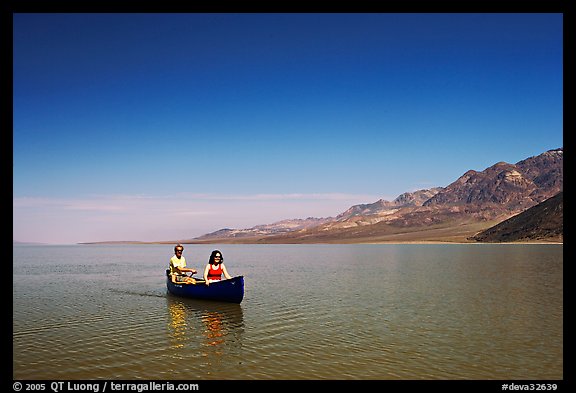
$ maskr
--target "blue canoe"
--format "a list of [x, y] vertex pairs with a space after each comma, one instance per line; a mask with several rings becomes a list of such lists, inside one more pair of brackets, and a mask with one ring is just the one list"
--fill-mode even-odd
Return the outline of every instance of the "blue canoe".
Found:
[[170, 293], [177, 296], [208, 300], [213, 300], [240, 304], [244, 296], [244, 280], [243, 276], [238, 276], [228, 280], [222, 280], [219, 282], [212, 282], [208, 287], [205, 283], [203, 279], [197, 279], [197, 284], [178, 284], [172, 282], [169, 274], [169, 270], [167, 270], [167, 288]]

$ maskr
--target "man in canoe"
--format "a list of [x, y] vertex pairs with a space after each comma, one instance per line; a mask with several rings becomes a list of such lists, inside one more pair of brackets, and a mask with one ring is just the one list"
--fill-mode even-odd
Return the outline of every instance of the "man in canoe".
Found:
[[172, 282], [176, 283], [180, 283], [195, 284], [196, 280], [193, 278], [185, 274], [187, 273], [196, 274], [197, 272], [195, 269], [187, 268], [186, 263], [185, 257], [182, 255], [184, 248], [181, 244], [177, 244], [174, 249], [175, 255], [171, 257], [169, 265]]

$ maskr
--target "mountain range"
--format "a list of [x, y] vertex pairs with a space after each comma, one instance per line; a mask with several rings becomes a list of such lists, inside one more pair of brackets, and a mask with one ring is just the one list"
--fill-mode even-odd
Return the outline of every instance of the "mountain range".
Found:
[[[334, 217], [320, 218], [290, 219], [245, 229], [222, 229], [196, 238], [180, 241], [188, 243], [355, 243], [378, 242], [451, 242], [543, 240], [562, 241], [563, 233], [562, 219], [563, 202], [558, 206], [558, 200], [562, 201], [563, 181], [563, 148], [557, 148], [515, 163], [499, 162], [480, 172], [469, 170], [446, 187], [438, 187], [403, 193], [392, 201], [381, 200], [371, 203], [355, 205]], [[522, 237], [517, 225], [525, 225], [532, 234]], [[487, 230], [507, 221], [507, 225], [500, 225], [497, 236]], [[554, 211], [555, 215], [546, 215], [546, 206]], [[518, 232], [515, 236], [502, 234], [506, 232]], [[543, 202], [556, 197], [545, 206]], [[542, 209], [530, 209], [541, 204]], [[553, 202], [557, 204], [555, 208], [550, 208]], [[531, 221], [532, 216], [540, 217]], [[516, 220], [506, 221], [517, 216]]]

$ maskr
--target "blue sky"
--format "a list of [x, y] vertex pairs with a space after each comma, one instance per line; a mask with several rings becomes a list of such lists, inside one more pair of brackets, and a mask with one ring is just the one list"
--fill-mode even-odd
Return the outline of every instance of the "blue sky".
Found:
[[322, 14], [13, 14], [13, 236], [16, 241], [67, 243], [112, 240], [166, 240], [191, 238], [226, 227], [244, 228], [290, 218], [335, 216], [355, 204], [393, 199], [404, 192], [450, 184], [469, 169], [481, 171], [499, 161], [514, 162], [563, 146], [563, 14], [546, 13], [466, 14], [372, 14], [350, 13]]

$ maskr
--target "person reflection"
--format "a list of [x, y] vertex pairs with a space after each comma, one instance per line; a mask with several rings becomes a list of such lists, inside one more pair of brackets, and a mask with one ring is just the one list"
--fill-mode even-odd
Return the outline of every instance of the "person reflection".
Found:
[[219, 356], [223, 354], [224, 347], [228, 350], [234, 350], [239, 347], [239, 340], [244, 330], [242, 309], [238, 304], [223, 305], [192, 301], [176, 299], [168, 297], [168, 303], [169, 319], [168, 323], [169, 345], [170, 349], [199, 348], [196, 346], [204, 347], [203, 356], [215, 355]]
[[211, 346], [217, 346], [225, 342], [225, 333], [223, 330], [223, 324], [222, 322], [223, 316], [221, 313], [214, 311], [209, 311], [205, 310], [202, 315], [202, 321], [205, 326], [204, 335], [207, 339], [206, 345]]
[[242, 342], [241, 337], [244, 329], [242, 309], [239, 305], [235, 304], [220, 305], [203, 309], [201, 313], [201, 319], [203, 326], [203, 341], [202, 345], [204, 349], [203, 355], [215, 359], [221, 359], [222, 356], [230, 356], [233, 354], [239, 355], [241, 350]]
[[176, 302], [169, 302], [169, 308], [170, 320], [169, 325], [171, 333], [170, 336], [171, 341], [170, 344], [170, 348], [175, 349], [180, 349], [184, 347], [185, 340], [187, 327], [186, 318], [186, 312], [185, 307], [182, 303]]

